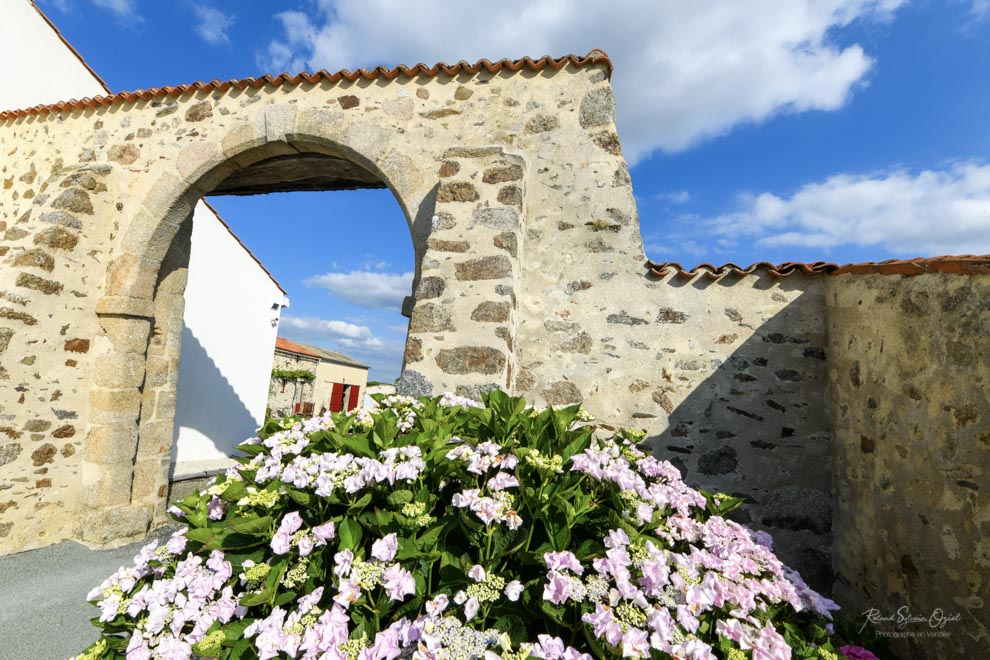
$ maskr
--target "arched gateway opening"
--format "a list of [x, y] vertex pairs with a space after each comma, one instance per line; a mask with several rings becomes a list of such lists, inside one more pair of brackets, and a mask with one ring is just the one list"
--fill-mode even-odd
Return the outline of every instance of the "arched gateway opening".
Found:
[[[340, 411], [362, 406], [369, 381], [394, 382], [400, 370], [409, 319], [400, 315], [403, 298], [410, 298], [415, 254], [401, 207], [385, 184], [346, 160], [313, 154], [268, 159], [236, 172], [212, 192], [181, 227], [164, 262], [167, 270], [185, 274], [183, 321], [170, 470], [170, 501], [207, 482], [207, 476], [232, 465], [236, 446], [253, 435], [268, 414], [279, 417], [294, 412], [307, 417], [329, 410]], [[161, 335], [167, 327], [158, 322], [152, 336]], [[176, 278], [161, 271], [159, 282]]]
[[[407, 220], [413, 240], [415, 270], [414, 285], [420, 281], [420, 268], [435, 210], [436, 188], [421, 183], [419, 187], [409, 185], [408, 177], [395, 183], [382, 170], [379, 164], [342, 144], [309, 134], [255, 144], [252, 140], [170, 186], [168, 193], [159, 188], [141, 205], [158, 223], [133, 226], [135, 236], [124, 238], [135, 250], [117, 259], [117, 268], [110, 271], [107, 289], [119, 288], [120, 295], [103, 297], [99, 313], [101, 327], [111, 339], [98, 361], [132, 376], [133, 388], [108, 388], [123, 413], [129, 407], [130, 429], [117, 415], [111, 424], [104, 423], [104, 411], [93, 408], [88, 437], [132, 438], [135, 445], [134, 461], [113, 462], [114, 454], [103, 454], [104, 461], [86, 461], [82, 479], [108, 498], [93, 513], [113, 516], [124, 524], [131, 515], [135, 526], [145, 526], [163, 518], [174, 453], [176, 398], [183, 337], [184, 295], [189, 264], [194, 207], [205, 196], [266, 194], [305, 191], [333, 191], [389, 188]], [[87, 452], [90, 459], [102, 458], [95, 452]], [[130, 478], [129, 494], [123, 485]]]

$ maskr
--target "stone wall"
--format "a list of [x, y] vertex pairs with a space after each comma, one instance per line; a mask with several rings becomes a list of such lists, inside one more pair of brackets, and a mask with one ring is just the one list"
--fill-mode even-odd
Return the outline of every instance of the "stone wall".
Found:
[[609, 388], [602, 388], [614, 408], [623, 407], [623, 423], [647, 429], [657, 454], [675, 463], [692, 485], [746, 497], [746, 505], [737, 513], [738, 520], [770, 532], [783, 559], [800, 570], [810, 584], [828, 593], [831, 588], [831, 556], [830, 431], [825, 391], [826, 367], [823, 277], [796, 275], [781, 279], [762, 274], [686, 282], [673, 276], [647, 283], [647, 293], [636, 307], [611, 307], [596, 337], [601, 359], [610, 363]]
[[[901, 629], [920, 636], [893, 640], [901, 657], [985, 657], [990, 644], [990, 470], [990, 273], [982, 275], [931, 274], [908, 277], [881, 275], [846, 275], [827, 279], [825, 287], [828, 312], [829, 370], [833, 455], [836, 597], [854, 614], [873, 608], [888, 616], [906, 605], [910, 614], [927, 617], [938, 607], [947, 615], [962, 614], [961, 621], [946, 624], [944, 637], [928, 637], [928, 624]], [[897, 631], [893, 625], [879, 625], [880, 630]]]
[[[90, 427], [87, 412], [94, 378], [105, 382], [112, 376], [106, 368], [95, 373], [93, 357], [108, 338], [125, 335], [144, 354], [149, 328], [127, 332], [115, 318], [98, 319], [94, 309], [96, 287], [102, 281], [101, 250], [114, 229], [110, 223], [94, 221], [97, 215], [111, 213], [114, 203], [109, 197], [94, 199], [93, 194], [108, 192], [114, 166], [94, 163], [76, 139], [56, 140], [46, 128], [31, 121], [2, 139], [4, 156], [0, 164], [0, 552], [53, 543], [82, 534], [75, 522], [76, 505], [82, 495], [81, 485], [86, 454], [105, 446], [106, 429], [98, 422]], [[65, 157], [82, 161], [72, 172], [65, 172]], [[122, 486], [129, 493], [130, 482]]]
[[[302, 388], [302, 402], [314, 402], [315, 381], [294, 380], [287, 380], [272, 378], [269, 392], [268, 407], [274, 415], [283, 410], [287, 414], [291, 414], [294, 409], [295, 395], [298, 389]], [[320, 360], [299, 355], [276, 351], [274, 356], [272, 369], [292, 371], [299, 370], [309, 371], [316, 375]]]

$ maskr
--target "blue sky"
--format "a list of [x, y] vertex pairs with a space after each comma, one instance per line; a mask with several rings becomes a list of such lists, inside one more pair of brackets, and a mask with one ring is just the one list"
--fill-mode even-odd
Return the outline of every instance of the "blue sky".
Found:
[[[942, 254], [990, 253], [990, 0], [714, 0], [704, 3], [693, 0], [592, 2], [585, 0], [505, 1], [487, 4], [481, 21], [476, 3], [405, 0], [291, 0], [246, 3], [240, 0], [37, 0], [39, 4], [113, 90], [307, 70], [575, 53], [604, 48], [613, 59], [619, 133], [631, 170], [648, 257], [691, 265], [700, 262], [860, 261]], [[397, 312], [413, 271], [411, 242], [400, 209], [387, 190], [211, 198], [211, 202], [288, 291], [293, 305], [285, 314], [280, 334], [349, 354], [373, 365], [372, 378], [391, 380], [398, 374], [407, 321]]]

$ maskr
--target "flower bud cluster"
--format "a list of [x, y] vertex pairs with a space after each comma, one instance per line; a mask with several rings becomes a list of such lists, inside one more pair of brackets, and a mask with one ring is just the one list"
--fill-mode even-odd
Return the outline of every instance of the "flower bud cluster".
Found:
[[265, 508], [270, 508], [277, 504], [282, 496], [277, 490], [259, 489], [250, 485], [247, 489], [247, 496], [237, 501], [237, 506], [257, 506]]
[[544, 474], [550, 475], [553, 474], [561, 474], [564, 472], [563, 465], [563, 460], [561, 456], [556, 454], [549, 456], [543, 456], [539, 450], [535, 449], [526, 454], [524, 459], [527, 464], [531, 465]]
[[402, 507], [401, 512], [404, 516], [413, 519], [413, 524], [417, 527], [423, 528], [431, 525], [436, 521], [435, 517], [426, 513], [426, 504], [422, 502], [409, 502]]

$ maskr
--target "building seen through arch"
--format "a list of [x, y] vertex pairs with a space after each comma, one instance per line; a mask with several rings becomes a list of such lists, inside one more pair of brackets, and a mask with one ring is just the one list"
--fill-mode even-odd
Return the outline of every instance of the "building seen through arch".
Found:
[[347, 412], [361, 406], [367, 385], [369, 367], [343, 354], [279, 337], [276, 342], [271, 385], [269, 392], [268, 407], [271, 414], [277, 417], [289, 414], [297, 414], [307, 417], [328, 412]]

